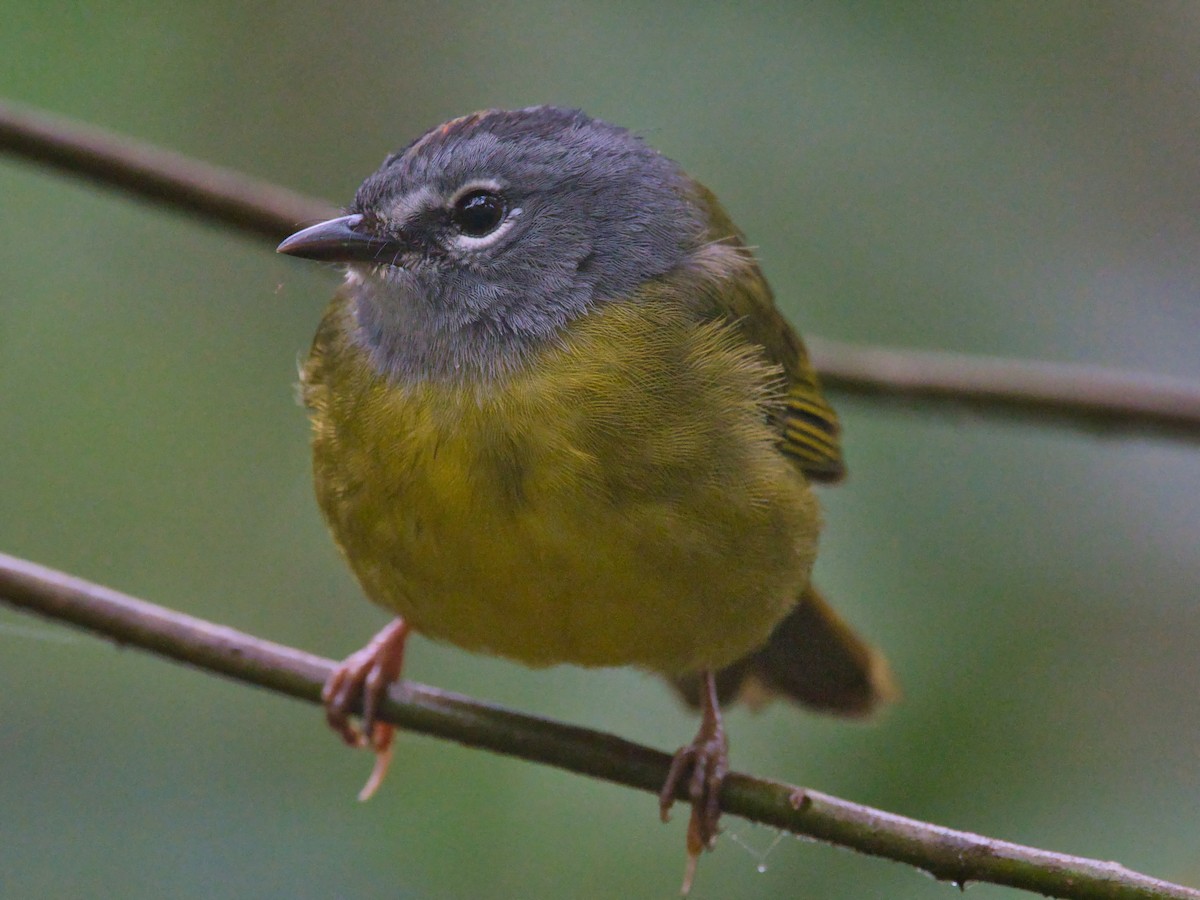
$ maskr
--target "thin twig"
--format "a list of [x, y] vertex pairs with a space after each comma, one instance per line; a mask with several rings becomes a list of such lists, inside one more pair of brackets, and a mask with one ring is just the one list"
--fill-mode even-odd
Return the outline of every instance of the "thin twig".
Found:
[[975, 412], [1036, 422], [1055, 422], [1106, 435], [1148, 435], [1193, 441], [1200, 440], [1200, 385], [1175, 379], [1119, 372], [1095, 366], [1045, 363], [935, 352], [903, 351], [814, 339], [807, 343], [826, 387], [833, 391], [903, 402], [953, 404]]
[[303, 223], [307, 224], [339, 213], [329, 204], [262, 181], [102, 129], [0, 101], [0, 150], [59, 170], [190, 215], [202, 221], [224, 225], [276, 244]]
[[[729, 814], [923, 869], [938, 878], [960, 884], [981, 881], [1021, 888], [1048, 896], [1096, 900], [1200, 900], [1200, 891], [1150, 878], [1113, 863], [1067, 856], [923, 823], [791, 785], [733, 773], [722, 790], [722, 809]], [[75, 625], [122, 644], [133, 645], [182, 663], [318, 704], [321, 688], [334, 662], [154, 605], [121, 593], [0, 553], [0, 602]], [[407, 730], [421, 732], [655, 793], [665, 779], [671, 756], [608, 734], [537, 718], [409, 681], [394, 687], [379, 716]]]
[[[1200, 385], [1088, 367], [925, 353], [840, 344], [810, 339], [815, 361], [827, 387], [836, 392], [925, 408], [945, 408], [946, 404], [965, 406], [981, 414], [1028, 420], [1038, 424], [1077, 427], [1114, 434], [1147, 435], [1200, 442]], [[298, 226], [337, 214], [330, 204], [105, 131], [0, 102], [0, 150], [185, 212], [205, 221], [225, 225], [276, 243]]]

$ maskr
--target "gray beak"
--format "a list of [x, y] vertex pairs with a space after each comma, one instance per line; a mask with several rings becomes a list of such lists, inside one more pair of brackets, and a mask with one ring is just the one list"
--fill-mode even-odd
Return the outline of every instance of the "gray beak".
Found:
[[362, 228], [363, 216], [355, 214], [324, 221], [297, 232], [278, 245], [277, 252], [306, 259], [329, 262], [393, 264], [394, 259], [404, 248], [403, 244], [393, 238], [383, 237]]

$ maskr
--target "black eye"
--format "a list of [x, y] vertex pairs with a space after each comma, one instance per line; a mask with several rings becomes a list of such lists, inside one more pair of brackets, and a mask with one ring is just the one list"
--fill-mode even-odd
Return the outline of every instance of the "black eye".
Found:
[[480, 189], [466, 193], [455, 202], [451, 217], [454, 224], [464, 235], [477, 238], [485, 236], [495, 230], [503, 221], [506, 211], [506, 204], [501, 196], [489, 190]]

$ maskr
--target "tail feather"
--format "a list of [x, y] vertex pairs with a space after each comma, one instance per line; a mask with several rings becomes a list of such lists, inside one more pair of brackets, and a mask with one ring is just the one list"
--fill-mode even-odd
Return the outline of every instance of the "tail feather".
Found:
[[[814, 709], [851, 717], [863, 717], [899, 694], [884, 656], [859, 637], [836, 613], [814, 587], [807, 587], [796, 607], [777, 626], [764, 646], [715, 673], [719, 698], [723, 704], [739, 699], [757, 706], [777, 695]], [[689, 705], [699, 706], [700, 675], [690, 674], [671, 679]]]

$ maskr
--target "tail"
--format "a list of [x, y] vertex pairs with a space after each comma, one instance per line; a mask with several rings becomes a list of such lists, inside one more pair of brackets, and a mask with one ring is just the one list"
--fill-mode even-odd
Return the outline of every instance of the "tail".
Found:
[[[764, 647], [716, 672], [719, 699], [724, 704], [741, 699], [756, 707], [779, 695], [816, 710], [853, 717], [863, 717], [899, 694], [889, 667], [882, 655], [858, 636], [811, 585], [803, 593], [797, 606], [777, 625]], [[689, 674], [671, 679], [687, 703], [699, 707], [699, 675]]]

